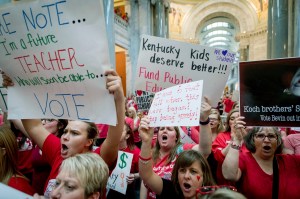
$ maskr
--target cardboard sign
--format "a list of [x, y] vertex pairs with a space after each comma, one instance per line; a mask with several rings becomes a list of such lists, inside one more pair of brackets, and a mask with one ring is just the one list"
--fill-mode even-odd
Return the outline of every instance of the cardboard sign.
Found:
[[9, 119], [36, 118], [61, 118], [116, 125], [116, 118], [113, 96], [108, 94], [105, 83], [104, 71], [110, 67], [104, 14], [102, 1], [96, 0], [67, 0], [63, 1], [51, 0], [39, 0], [26, 3], [11, 4], [0, 8], [0, 63], [1, 67], [12, 79], [15, 86], [8, 88], [8, 99]]
[[165, 126], [195, 126], [199, 125], [200, 112], [202, 93], [203, 83], [202, 79], [198, 81], [192, 82], [171, 87], [161, 91], [155, 94], [152, 104], [148, 113], [148, 117], [150, 121], [150, 127]]
[[154, 97], [154, 94], [149, 92], [138, 90], [136, 91], [135, 92], [135, 96], [136, 102], [138, 106], [138, 111], [147, 111], [149, 110]]
[[0, 183], [0, 187], [1, 199], [31, 199], [33, 198], [29, 195], [13, 188], [6, 185], [2, 183]]
[[180, 42], [162, 38], [144, 35], [141, 39], [141, 43], [138, 60], [136, 74], [135, 89], [154, 93], [166, 88], [176, 85], [199, 80], [204, 80], [203, 95], [208, 96], [212, 103], [212, 106], [216, 106], [218, 101], [221, 96], [233, 64], [236, 59], [236, 54], [227, 50], [222, 50], [204, 46]]
[[251, 126], [268, 126], [291, 127], [299, 127], [300, 117], [300, 58], [288, 58], [284, 59], [280, 59], [249, 62], [244, 62], [240, 63], [239, 72], [240, 70], [240, 107], [241, 115], [246, 117], [245, 118], [246, 125]]
[[132, 163], [133, 155], [132, 153], [128, 153], [123, 151], [118, 151], [118, 160], [115, 168], [111, 174], [108, 180], [107, 187], [108, 189], [112, 189], [121, 193], [125, 195], [126, 193], [127, 187], [127, 183], [126, 178], [129, 176]]

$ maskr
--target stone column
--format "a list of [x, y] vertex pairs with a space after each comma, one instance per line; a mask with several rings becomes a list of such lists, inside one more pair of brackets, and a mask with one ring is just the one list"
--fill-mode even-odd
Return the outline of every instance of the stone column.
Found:
[[288, 1], [269, 0], [268, 17], [268, 50], [267, 54], [268, 58], [278, 58], [287, 57], [288, 55]]
[[150, 1], [148, 0], [139, 0], [139, 27], [140, 35], [145, 34], [150, 35], [151, 31], [151, 21], [152, 15], [150, 7]]
[[165, 24], [165, 9], [163, 0], [156, 0], [155, 3], [155, 13], [154, 30], [154, 35], [160, 37], [166, 37]]
[[294, 0], [294, 36], [294, 52], [293, 56], [296, 57], [300, 57], [300, 1], [298, 0]]

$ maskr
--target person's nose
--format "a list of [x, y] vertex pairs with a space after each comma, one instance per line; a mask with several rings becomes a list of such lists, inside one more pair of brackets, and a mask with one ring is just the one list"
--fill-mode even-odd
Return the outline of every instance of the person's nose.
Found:
[[184, 175], [185, 180], [186, 179], [189, 179], [190, 177], [190, 172], [187, 170]]
[[54, 189], [52, 191], [50, 195], [50, 198], [53, 199], [60, 199], [62, 194], [61, 195], [62, 188], [62, 184], [60, 185]]
[[67, 132], [65, 133], [60, 137], [64, 140], [69, 140], [69, 132]]

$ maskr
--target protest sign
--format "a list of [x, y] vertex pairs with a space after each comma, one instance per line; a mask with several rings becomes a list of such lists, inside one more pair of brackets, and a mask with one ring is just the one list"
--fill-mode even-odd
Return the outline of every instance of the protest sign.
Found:
[[10, 119], [33, 118], [60, 118], [86, 121], [116, 125], [116, 118], [113, 96], [108, 94], [105, 83], [104, 71], [110, 67], [104, 15], [102, 1], [96, 0], [67, 0], [63, 1], [47, 0], [40, 0], [13, 4], [0, 8], [0, 63], [2, 68], [12, 79], [15, 86], [8, 88], [8, 106]]
[[[7, 112], [7, 89], [2, 86], [2, 85], [1, 83], [0, 90], [0, 107], [3, 112]], [[0, 82], [3, 82], [3, 79], [1, 75], [0, 78]]]
[[284, 59], [267, 60], [261, 61], [245, 62], [241, 62], [239, 67], [240, 75], [240, 105], [241, 115], [245, 117], [245, 121], [248, 126], [268, 126], [291, 127], [295, 127], [299, 126], [300, 118], [300, 62], [300, 58], [286, 58]]
[[128, 153], [123, 151], [118, 151], [118, 160], [115, 168], [111, 174], [108, 180], [107, 187], [108, 189], [112, 189], [121, 193], [125, 195], [126, 193], [127, 187], [127, 183], [126, 178], [129, 176], [132, 163], [133, 155], [132, 153]]
[[6, 185], [2, 183], [0, 183], [0, 187], [1, 199], [31, 199], [33, 198], [29, 195], [13, 188]]
[[148, 113], [148, 117], [150, 121], [150, 127], [165, 126], [195, 126], [199, 125], [200, 112], [202, 92], [203, 84], [203, 80], [197, 80], [199, 81], [192, 82], [171, 87], [163, 90], [155, 94], [152, 104]]
[[236, 59], [236, 53], [231, 52], [228, 50], [215, 49], [210, 47], [181, 42], [173, 41], [168, 39], [144, 35], [141, 39], [141, 43], [137, 65], [135, 89], [154, 93], [166, 88], [176, 85], [199, 80], [204, 80], [203, 94], [211, 100], [212, 106], [216, 106], [219, 99], [222, 94], [224, 88], [233, 64]]
[[154, 97], [154, 94], [149, 92], [138, 90], [136, 91], [135, 92], [135, 96], [136, 102], [138, 106], [138, 111], [148, 111], [150, 108], [152, 101]]

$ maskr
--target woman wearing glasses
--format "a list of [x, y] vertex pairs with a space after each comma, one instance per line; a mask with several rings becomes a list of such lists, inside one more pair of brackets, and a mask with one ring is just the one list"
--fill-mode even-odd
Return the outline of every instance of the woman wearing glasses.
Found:
[[[272, 195], [278, 195], [278, 198], [299, 198], [299, 190], [298, 186], [300, 182], [300, 174], [299, 170], [300, 164], [300, 156], [286, 155], [281, 155], [283, 145], [280, 131], [275, 127], [254, 127], [247, 133], [244, 127], [245, 123], [242, 119], [244, 117], [238, 117], [234, 122], [235, 133], [227, 155], [222, 166], [223, 175], [227, 179], [237, 181], [238, 190], [248, 198], [272, 198]], [[240, 146], [243, 139], [249, 152], [240, 153]]]
[[[217, 184], [223, 185], [227, 184], [228, 185], [235, 185], [235, 183], [227, 180], [223, 177], [222, 172], [222, 164], [225, 158], [226, 157], [231, 144], [234, 138], [235, 131], [234, 124], [235, 119], [240, 115], [238, 109], [232, 109], [227, 116], [226, 122], [225, 125], [225, 131], [217, 134], [217, 136], [213, 142], [212, 146], [212, 150], [214, 157], [217, 162], [217, 169], [216, 174]], [[246, 147], [242, 143], [241, 151], [248, 151]]]

